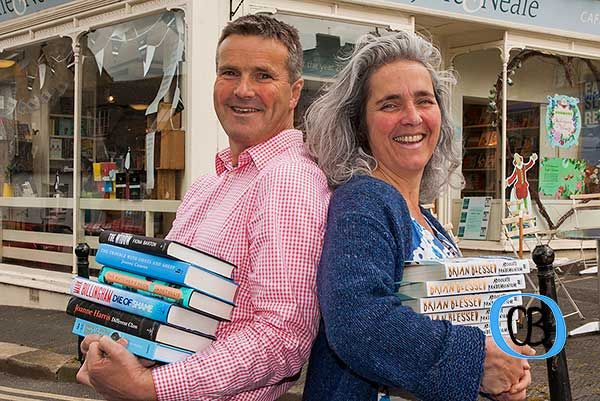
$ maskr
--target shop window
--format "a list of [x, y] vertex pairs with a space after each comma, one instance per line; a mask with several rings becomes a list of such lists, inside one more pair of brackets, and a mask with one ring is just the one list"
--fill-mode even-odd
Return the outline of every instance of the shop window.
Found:
[[[187, 134], [183, 122], [184, 76], [182, 71], [185, 53], [185, 28], [182, 12], [165, 12], [98, 29], [83, 36], [82, 47], [84, 56], [83, 71], [82, 108], [85, 118], [93, 121], [88, 136], [90, 140], [82, 142], [81, 164], [82, 168], [81, 198], [96, 198], [118, 200], [180, 200], [185, 161], [185, 139]], [[160, 232], [146, 232], [144, 213], [125, 212], [126, 206], [114, 210], [86, 211], [83, 231], [96, 234], [100, 228], [104, 228], [141, 234], [164, 235], [170, 227], [163, 227]]]
[[[72, 219], [73, 215], [67, 200], [73, 195], [73, 164], [74, 58], [70, 39], [59, 38], [0, 53], [0, 159], [2, 194], [1, 222], [3, 232], [2, 251], [2, 262], [18, 261], [21, 265], [59, 270], [71, 270], [63, 264], [69, 263], [70, 237], [73, 232]], [[82, 130], [90, 129], [89, 120], [84, 120]], [[67, 234], [63, 240], [58, 240], [55, 234]]]
[[[534, 161], [526, 174], [532, 198], [538, 196], [542, 200], [568, 200], [570, 195], [600, 192], [598, 173], [600, 166], [600, 61], [545, 53], [534, 50], [512, 51], [508, 69], [510, 79], [508, 91], [509, 105], [507, 119], [507, 175], [514, 169], [520, 154], [524, 162]], [[530, 159], [535, 152], [537, 160]], [[507, 198], [513, 194], [512, 190], [507, 193]]]
[[352, 53], [356, 40], [361, 36], [368, 33], [379, 35], [388, 34], [392, 32], [385, 28], [355, 23], [348, 23], [318, 18], [277, 14], [276, 18], [298, 28], [303, 51], [304, 64], [303, 69], [304, 86], [300, 100], [295, 113], [295, 126], [301, 128], [304, 114], [309, 105], [315, 100], [323, 86], [332, 81], [337, 73], [344, 67], [345, 63], [343, 59]]

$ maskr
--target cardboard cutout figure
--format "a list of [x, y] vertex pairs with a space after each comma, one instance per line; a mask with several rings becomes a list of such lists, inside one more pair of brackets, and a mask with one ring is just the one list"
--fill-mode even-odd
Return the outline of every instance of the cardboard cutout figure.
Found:
[[529, 189], [529, 184], [527, 179], [526, 172], [533, 167], [538, 157], [536, 153], [533, 153], [529, 158], [528, 162], [524, 164], [524, 158], [519, 153], [515, 153], [513, 157], [513, 164], [514, 168], [512, 174], [506, 179], [506, 188], [513, 186], [510, 195], [510, 200], [512, 201], [523, 200], [520, 204], [513, 206], [514, 210], [511, 211], [516, 214], [521, 211], [525, 212], [526, 214], [533, 215], [531, 200]]

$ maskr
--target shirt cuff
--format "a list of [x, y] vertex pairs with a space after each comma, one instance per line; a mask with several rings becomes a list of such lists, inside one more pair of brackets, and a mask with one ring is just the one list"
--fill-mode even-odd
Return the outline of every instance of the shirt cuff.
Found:
[[158, 401], [180, 401], [189, 400], [191, 397], [190, 383], [188, 382], [189, 376], [189, 369], [187, 369], [185, 361], [168, 364], [152, 369], [152, 376]]

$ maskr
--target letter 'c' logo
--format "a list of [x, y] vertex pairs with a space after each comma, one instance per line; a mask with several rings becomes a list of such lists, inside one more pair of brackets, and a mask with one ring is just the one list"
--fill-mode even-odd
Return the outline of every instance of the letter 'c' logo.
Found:
[[[544, 295], [527, 293], [520, 294], [506, 294], [496, 299], [492, 305], [490, 313], [490, 325], [492, 337], [494, 341], [502, 351], [511, 356], [521, 359], [541, 360], [550, 358], [556, 355], [563, 349], [566, 342], [566, 338], [567, 334], [565, 321], [558, 305], [554, 300]], [[507, 343], [501, 333], [499, 321], [500, 321], [501, 308], [506, 301], [517, 296], [523, 297], [524, 296], [536, 298], [547, 305], [551, 310], [556, 323], [556, 337], [554, 343], [548, 352], [542, 355], [528, 356], [520, 354], [511, 348]], [[529, 339], [531, 334], [530, 331], [531, 327], [528, 327], [527, 338], [525, 344]], [[528, 312], [527, 317], [529, 322], [531, 316]], [[508, 315], [512, 317], [512, 312]]]

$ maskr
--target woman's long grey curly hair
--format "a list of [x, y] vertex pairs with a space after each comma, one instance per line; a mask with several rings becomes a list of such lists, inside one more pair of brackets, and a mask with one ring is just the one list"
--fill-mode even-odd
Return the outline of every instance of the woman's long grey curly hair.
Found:
[[334, 188], [346, 182], [354, 175], [371, 175], [378, 163], [373, 156], [368, 142], [365, 112], [365, 107], [369, 91], [368, 84], [370, 76], [381, 66], [400, 60], [409, 60], [421, 63], [430, 72], [436, 99], [441, 111], [441, 131], [438, 145], [425, 168], [420, 190], [420, 202], [431, 202], [439, 193], [441, 187], [449, 181], [451, 175], [455, 173], [460, 163], [460, 146], [454, 145], [454, 131], [449, 113], [450, 94], [451, 87], [456, 81], [452, 72], [447, 70], [441, 70], [441, 54], [428, 40], [416, 34], [408, 32], [399, 32], [391, 35], [382, 36], [364, 35], [357, 42], [347, 64], [337, 76], [335, 81], [324, 92], [308, 109], [305, 115], [305, 127], [309, 152], [326, 174], [330, 186]]

